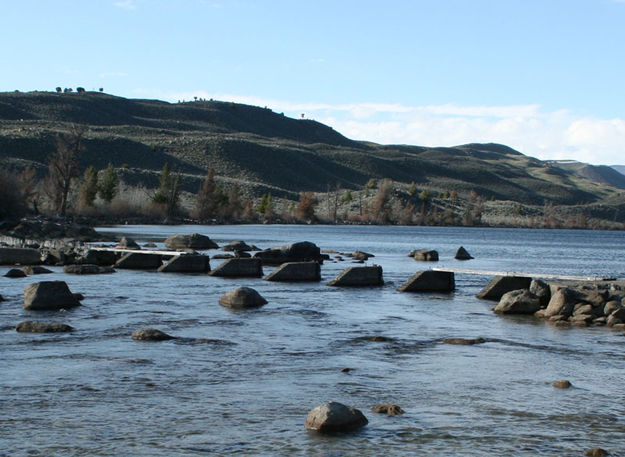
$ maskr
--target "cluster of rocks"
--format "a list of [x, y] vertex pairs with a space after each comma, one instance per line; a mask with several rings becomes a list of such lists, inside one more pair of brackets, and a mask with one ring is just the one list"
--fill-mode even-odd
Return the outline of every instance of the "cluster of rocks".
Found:
[[84, 241], [94, 241], [102, 239], [104, 236], [100, 234], [87, 224], [84, 224], [70, 218], [59, 218], [36, 216], [14, 221], [7, 220], [0, 222], [0, 234], [10, 238], [26, 240], [26, 243], [34, 243], [27, 240], [38, 240], [69, 239]]
[[497, 276], [478, 294], [478, 298], [499, 301], [492, 311], [501, 314], [531, 314], [559, 325], [594, 326], [607, 326], [619, 329], [625, 329], [625, 282], [619, 281], [547, 282], [538, 279], [510, 276]]
[[[407, 255], [417, 261], [439, 261], [439, 255], [438, 251], [429, 249], [417, 249], [412, 251]], [[475, 257], [471, 256], [465, 248], [461, 246], [458, 249], [454, 257], [457, 260], [470, 260]]]

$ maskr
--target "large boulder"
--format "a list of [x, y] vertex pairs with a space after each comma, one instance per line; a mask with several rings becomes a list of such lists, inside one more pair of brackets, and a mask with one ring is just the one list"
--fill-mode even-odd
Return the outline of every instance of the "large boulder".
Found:
[[230, 308], [240, 309], [260, 307], [267, 304], [267, 300], [262, 297], [256, 290], [248, 287], [240, 287], [227, 293], [220, 298], [219, 303], [223, 306]]
[[384, 284], [382, 266], [365, 266], [363, 267], [351, 267], [346, 269], [338, 275], [335, 279], [328, 283], [328, 286], [362, 287], [373, 286], [381, 286]]
[[397, 289], [401, 292], [425, 292], [429, 291], [440, 292], [449, 292], [455, 290], [455, 278], [453, 272], [442, 271], [424, 270], [416, 273], [405, 283]]
[[414, 260], [421, 261], [439, 261], [439, 255], [436, 250], [420, 249], [411, 251], [410, 256], [414, 258]]
[[233, 258], [225, 261], [219, 265], [209, 273], [211, 276], [230, 277], [262, 277], [263, 273], [262, 268], [262, 260], [255, 258]]
[[32, 284], [26, 287], [23, 293], [24, 297], [24, 309], [33, 310], [57, 310], [79, 306], [80, 302], [70, 290], [66, 283], [62, 281], [44, 281], [38, 283]]
[[0, 265], [36, 265], [41, 263], [41, 255], [39, 249], [23, 248], [0, 247]]
[[498, 301], [506, 293], [514, 290], [525, 289], [529, 289], [531, 282], [531, 277], [513, 276], [496, 276], [477, 294], [477, 298], [488, 300], [493, 300]]
[[281, 265], [263, 279], [268, 281], [289, 282], [312, 281], [321, 281], [320, 270], [320, 264], [317, 262], [289, 262]]
[[90, 274], [106, 274], [115, 273], [115, 270], [111, 267], [102, 267], [97, 265], [89, 264], [75, 264], [73, 265], [67, 265], [63, 267], [63, 272], [69, 274], [77, 274], [81, 275]]
[[305, 424], [306, 429], [322, 433], [327, 433], [348, 432], [356, 430], [366, 425], [368, 421], [361, 411], [337, 402], [328, 402], [313, 409], [308, 413]]
[[547, 305], [551, 297], [551, 289], [549, 285], [543, 281], [539, 279], [533, 279], [530, 284], [529, 291], [533, 294], [538, 297], [540, 302], [543, 307]]
[[66, 332], [70, 332], [74, 330], [74, 328], [66, 324], [61, 323], [57, 322], [45, 322], [25, 321], [20, 323], [16, 327], [16, 331], [23, 333], [47, 333]]
[[469, 260], [473, 259], [473, 258], [463, 246], [459, 247], [455, 255], [455, 259], [460, 260]]
[[175, 250], [178, 249], [185, 249], [187, 248], [200, 250], [217, 249], [218, 245], [207, 236], [196, 233], [183, 235], [173, 235], [167, 238], [164, 242], [165, 246], [169, 249]]
[[264, 265], [278, 265], [289, 262], [322, 261], [323, 257], [318, 246], [311, 242], [304, 241], [271, 248], [263, 251], [256, 252], [253, 257], [261, 259]]
[[161, 255], [145, 253], [127, 253], [116, 262], [114, 266], [115, 268], [124, 269], [153, 270], [158, 269], [162, 264]]
[[210, 271], [209, 256], [198, 254], [183, 254], [174, 256], [165, 264], [158, 268], [158, 272], [168, 272], [191, 273], [204, 273]]
[[535, 295], [526, 289], [521, 289], [508, 292], [503, 295], [497, 305], [493, 310], [495, 313], [502, 314], [533, 314], [541, 308], [540, 298]]
[[565, 319], [570, 317], [573, 312], [575, 304], [578, 303], [577, 293], [572, 289], [564, 287], [555, 291], [552, 295], [547, 307], [544, 312], [544, 317], [549, 318], [553, 316], [561, 316]]

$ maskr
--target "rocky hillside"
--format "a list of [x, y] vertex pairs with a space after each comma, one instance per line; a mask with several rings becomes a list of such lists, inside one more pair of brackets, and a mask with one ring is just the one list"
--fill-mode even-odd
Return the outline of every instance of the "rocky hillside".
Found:
[[419, 188], [441, 193], [456, 191], [460, 196], [475, 190], [484, 200], [511, 201], [529, 205], [622, 205], [625, 177], [606, 167], [575, 167], [541, 161], [499, 144], [470, 144], [447, 148], [431, 148], [402, 145], [382, 145], [350, 140], [326, 125], [310, 120], [296, 120], [264, 108], [226, 102], [204, 100], [173, 104], [161, 101], [127, 99], [100, 93], [19, 93], [0, 93], [0, 161], [6, 166], [22, 167], [32, 165], [44, 174], [49, 156], [55, 148], [55, 135], [69, 130], [72, 124], [85, 124], [89, 126], [80, 166], [103, 168], [110, 162], [120, 170], [122, 179], [128, 183], [156, 187], [158, 173], [166, 161], [183, 175], [183, 186], [187, 190], [195, 193], [208, 168], [214, 168], [219, 181], [225, 186], [235, 182], [249, 194], [256, 197], [268, 191], [277, 197], [296, 200], [300, 191], [324, 192], [338, 188], [359, 190], [372, 178], [390, 178], [400, 186], [415, 183]]

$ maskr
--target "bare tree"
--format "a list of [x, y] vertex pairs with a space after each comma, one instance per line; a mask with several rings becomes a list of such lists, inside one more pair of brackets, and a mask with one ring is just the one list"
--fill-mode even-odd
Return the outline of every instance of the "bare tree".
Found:
[[69, 133], [57, 136], [57, 147], [50, 160], [48, 167], [48, 182], [46, 188], [47, 192], [53, 203], [55, 211], [61, 216], [65, 216], [68, 204], [68, 197], [71, 186], [72, 179], [79, 176], [78, 159], [84, 149], [83, 140], [87, 130], [87, 126], [83, 125], [72, 125]]

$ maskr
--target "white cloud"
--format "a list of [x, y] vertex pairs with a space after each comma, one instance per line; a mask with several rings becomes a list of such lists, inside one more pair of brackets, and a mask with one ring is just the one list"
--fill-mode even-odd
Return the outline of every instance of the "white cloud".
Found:
[[451, 104], [416, 106], [388, 103], [356, 103], [352, 104], [300, 103], [231, 94], [215, 94], [200, 91], [174, 94], [161, 94], [162, 98], [172, 101], [181, 100], [192, 100], [194, 96], [267, 107], [298, 119], [303, 112], [308, 119], [314, 119], [330, 126], [349, 138], [387, 144], [408, 144], [430, 146], [449, 146], [477, 142], [493, 142], [505, 144], [525, 154], [542, 159], [572, 159], [595, 164], [625, 164], [625, 119], [607, 119], [580, 117], [567, 110], [547, 111], [537, 104], [501, 106], [463, 106]]
[[121, 0], [114, 3], [114, 6], [126, 10], [133, 10], [137, 9], [136, 1], [132, 0]]

